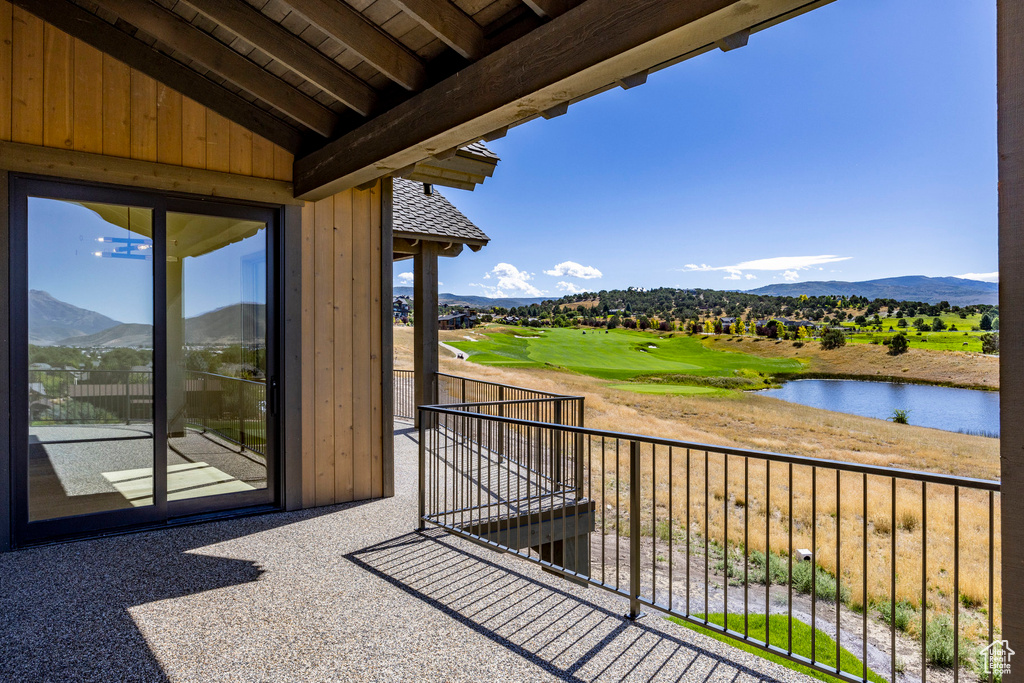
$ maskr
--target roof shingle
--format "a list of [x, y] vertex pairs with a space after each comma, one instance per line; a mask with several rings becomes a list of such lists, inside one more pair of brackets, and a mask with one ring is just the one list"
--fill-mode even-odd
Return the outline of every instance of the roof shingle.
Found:
[[486, 244], [490, 238], [478, 227], [470, 221], [443, 196], [435, 188], [431, 195], [424, 194], [422, 183], [395, 177], [394, 182], [393, 220], [393, 232], [397, 235], [414, 235], [422, 239], [430, 239], [455, 242], [480, 246]]

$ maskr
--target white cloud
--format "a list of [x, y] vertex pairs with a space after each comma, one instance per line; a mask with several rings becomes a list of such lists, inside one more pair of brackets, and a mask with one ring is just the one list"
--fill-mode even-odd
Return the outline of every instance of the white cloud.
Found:
[[793, 270], [788, 270], [783, 273], [783, 278], [788, 282], [793, 282], [799, 279], [799, 273]]
[[750, 273], [748, 273], [744, 275], [745, 279], [750, 280], [758, 279], [756, 278], [758, 277]]
[[563, 281], [559, 281], [556, 286], [557, 289], [564, 291], [570, 294], [577, 294], [582, 293], [587, 290], [572, 283]]
[[517, 294], [535, 297], [541, 296], [545, 293], [529, 283], [533, 276], [529, 272], [519, 270], [511, 264], [505, 263], [499, 263], [490, 271], [484, 275], [483, 279], [497, 279], [497, 284], [493, 286], [476, 283], [471, 283], [470, 286], [481, 288], [487, 296], [501, 298]]
[[706, 272], [712, 270], [723, 270], [731, 274], [738, 274], [742, 275], [744, 270], [804, 270], [822, 263], [833, 263], [850, 260], [853, 256], [836, 256], [832, 254], [823, 254], [819, 256], [777, 256], [773, 258], [761, 258], [732, 265], [715, 265], [688, 263], [679, 269], [685, 272]]
[[995, 283], [999, 281], [999, 273], [997, 271], [990, 273], [969, 273], [953, 276], [958, 278]]
[[414, 274], [411, 272], [407, 272], [405, 273], [401, 273], [396, 276], [399, 281], [404, 285], [411, 285], [414, 281]]
[[567, 261], [558, 264], [551, 269], [543, 271], [546, 274], [555, 277], [567, 276], [585, 279], [595, 279], [603, 277], [603, 273], [595, 267], [582, 265], [572, 261]]
[[845, 257], [833, 255], [819, 255], [815, 256], [792, 256], [750, 260], [733, 265], [721, 266], [713, 266], [706, 264], [687, 264], [680, 270], [684, 272], [698, 272], [721, 271], [729, 273], [725, 280], [737, 280], [741, 278], [752, 279], [744, 271], [785, 271], [784, 278], [791, 281], [798, 277], [796, 271], [818, 267], [822, 264], [831, 263], [848, 260], [853, 257]]

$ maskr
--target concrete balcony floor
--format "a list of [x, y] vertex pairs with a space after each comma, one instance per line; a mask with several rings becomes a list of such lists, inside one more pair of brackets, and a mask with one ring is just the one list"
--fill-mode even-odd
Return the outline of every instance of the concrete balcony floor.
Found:
[[0, 555], [0, 681], [341, 681], [364, 680], [425, 681], [641, 680], [726, 681], [801, 681], [810, 679], [649, 614], [634, 625], [622, 618], [627, 602], [595, 588], [585, 589], [552, 577], [526, 561], [495, 553], [439, 532], [414, 533], [417, 433], [402, 424], [396, 426], [396, 496], [392, 499], [223, 521], [51, 546]]

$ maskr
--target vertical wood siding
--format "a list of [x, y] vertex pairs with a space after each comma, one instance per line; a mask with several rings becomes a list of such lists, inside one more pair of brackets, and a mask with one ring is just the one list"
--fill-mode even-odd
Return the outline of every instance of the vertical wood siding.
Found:
[[381, 342], [381, 184], [368, 191], [349, 190], [305, 206], [303, 213], [303, 442], [303, 506], [324, 505], [383, 496], [383, 438], [392, 438], [382, 421]]
[[199, 104], [68, 35], [5, 0], [0, 0], [0, 140], [54, 147], [278, 180], [291, 181], [293, 157], [287, 151], [214, 113]]
[[[0, 140], [79, 151], [291, 182], [293, 158], [287, 151], [93, 48], [69, 36], [4, 0], [0, 0]], [[367, 191], [350, 190], [302, 207], [302, 356], [303, 506], [323, 505], [385, 496], [383, 444], [391, 435], [391, 425], [383, 425], [381, 261], [382, 190], [380, 184]]]

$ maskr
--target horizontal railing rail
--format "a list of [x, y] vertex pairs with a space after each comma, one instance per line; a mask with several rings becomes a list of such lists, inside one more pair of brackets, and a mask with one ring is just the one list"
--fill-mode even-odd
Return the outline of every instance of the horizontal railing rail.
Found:
[[[999, 481], [727, 447], [589, 428], [556, 418], [552, 405], [567, 410], [579, 396], [521, 401], [482, 400], [465, 404], [420, 406], [419, 526], [430, 524], [494, 549], [519, 555], [565, 577], [614, 592], [629, 601], [629, 616], [636, 619], [642, 608], [654, 609], [846, 681], [867, 681], [872, 674], [896, 682], [903, 671], [925, 682], [934, 667], [952, 667], [955, 682], [963, 669], [977, 668], [982, 647], [995, 642], [999, 627]], [[793, 632], [810, 625], [810, 650], [799, 649], [805, 637]], [[845, 650], [861, 660], [857, 667], [842, 664]], [[916, 649], [919, 655], [907, 661], [896, 655]]]
[[[561, 431], [568, 431], [582, 435], [627, 441], [642, 441], [649, 444], [702, 451], [706, 450], [739, 457], [756, 457], [777, 462], [808, 466], [820, 466], [824, 463], [832, 468], [852, 472], [883, 476], [897, 475], [906, 479], [950, 485], [959, 485], [998, 492], [1001, 485], [999, 481], [957, 476], [940, 473], [913, 470], [804, 456], [722, 446], [598, 429], [475, 412], [471, 409], [478, 407], [514, 403], [518, 401], [507, 401], [448, 405], [420, 406], [434, 413], [455, 415], [471, 411], [479, 419], [529, 427], [540, 426]], [[562, 398], [583, 398], [563, 396]]]
[[[436, 373], [437, 381], [437, 394], [430, 402], [437, 405], [464, 404], [471, 401], [493, 401], [526, 400], [545, 398], [564, 398], [559, 394], [454, 375], [446, 373]], [[393, 404], [394, 418], [412, 420], [416, 419], [415, 386], [415, 371], [406, 369], [394, 369], [393, 374]]]

